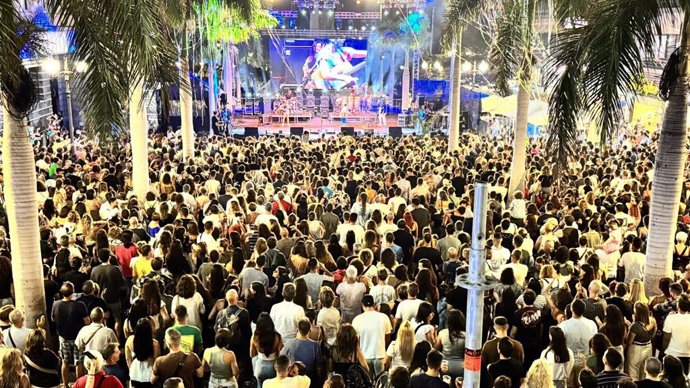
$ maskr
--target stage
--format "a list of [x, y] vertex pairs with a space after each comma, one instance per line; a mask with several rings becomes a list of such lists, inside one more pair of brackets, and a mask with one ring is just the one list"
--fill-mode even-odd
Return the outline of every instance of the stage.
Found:
[[[258, 128], [258, 135], [291, 135], [291, 128], [301, 128], [313, 136], [336, 136], [342, 133], [341, 128], [354, 128], [354, 134], [359, 136], [369, 134], [385, 136], [389, 134], [389, 127], [398, 127], [398, 115], [387, 115], [385, 126], [376, 122], [376, 114], [354, 114], [345, 118], [344, 123], [341, 118], [331, 114], [330, 118], [312, 117], [305, 120], [303, 115], [298, 115], [301, 121], [295, 122], [291, 119], [289, 123], [280, 123], [279, 116], [272, 115], [271, 121], [264, 119], [262, 124], [259, 116], [239, 115], [233, 119], [233, 129], [231, 134], [237, 136], [244, 136], [246, 127], [253, 127]], [[408, 127], [402, 127], [402, 135], [418, 135], [414, 128]]]

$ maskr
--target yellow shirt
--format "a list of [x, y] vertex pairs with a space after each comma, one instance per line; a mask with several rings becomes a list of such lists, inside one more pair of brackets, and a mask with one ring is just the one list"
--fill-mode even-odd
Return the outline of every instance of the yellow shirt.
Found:
[[134, 278], [139, 279], [144, 277], [148, 274], [153, 271], [150, 259], [144, 258], [139, 258], [135, 263], [132, 268], [132, 273]]

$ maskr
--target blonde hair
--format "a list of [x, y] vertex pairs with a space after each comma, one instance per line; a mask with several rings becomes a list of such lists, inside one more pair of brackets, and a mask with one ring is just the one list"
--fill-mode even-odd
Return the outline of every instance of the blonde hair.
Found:
[[398, 333], [397, 340], [398, 349], [400, 353], [402, 360], [407, 364], [412, 360], [416, 343], [414, 330], [411, 323], [406, 320], [401, 325]]
[[552, 369], [548, 362], [544, 359], [539, 359], [533, 362], [527, 373], [525, 383], [525, 387], [530, 388], [554, 388]]
[[628, 295], [627, 299], [633, 303], [640, 302], [646, 304], [648, 303], [648, 298], [647, 298], [643, 283], [640, 279], [634, 278], [630, 283], [630, 291]]
[[21, 352], [17, 349], [6, 349], [1, 353], [0, 362], [0, 388], [15, 388], [19, 386], [23, 367]]
[[539, 276], [540, 279], [551, 278], [555, 278], [557, 274], [556, 273], [555, 269], [552, 264], [547, 264], [542, 267]]

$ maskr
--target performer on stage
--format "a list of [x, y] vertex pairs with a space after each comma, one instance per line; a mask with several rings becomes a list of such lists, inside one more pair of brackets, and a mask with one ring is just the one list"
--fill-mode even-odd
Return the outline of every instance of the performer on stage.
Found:
[[359, 58], [366, 58], [367, 54], [366, 50], [359, 50], [349, 47], [342, 47], [341, 44], [331, 40], [315, 41], [312, 49], [313, 53], [308, 57], [303, 66], [303, 72], [304, 76], [303, 83], [306, 87], [311, 87], [321, 89], [333, 89], [337, 90], [349, 86], [354, 86], [357, 82], [357, 78], [351, 75], [356, 70], [350, 61]]
[[387, 126], [386, 119], [386, 109], [384, 103], [384, 99], [379, 102], [377, 113], [377, 121], [378, 125], [385, 127]]

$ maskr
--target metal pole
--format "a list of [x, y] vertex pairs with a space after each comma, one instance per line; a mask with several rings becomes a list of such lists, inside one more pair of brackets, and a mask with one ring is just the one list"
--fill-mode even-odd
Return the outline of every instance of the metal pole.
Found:
[[461, 286], [468, 290], [466, 343], [465, 344], [464, 377], [464, 388], [478, 388], [480, 384], [482, 338], [484, 305], [484, 291], [493, 287], [495, 280], [489, 280], [484, 276], [485, 266], [485, 256], [488, 188], [487, 182], [477, 182], [474, 189], [474, 197], [472, 238], [469, 265], [469, 274], [461, 276]]
[[64, 60], [64, 66], [65, 90], [67, 105], [69, 125], [69, 131], [71, 146], [72, 149], [74, 149], [74, 144], [75, 140], [74, 135], [73, 110], [72, 105], [71, 89], [70, 80], [70, 73], [68, 69], [68, 61], [66, 57]]

